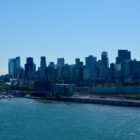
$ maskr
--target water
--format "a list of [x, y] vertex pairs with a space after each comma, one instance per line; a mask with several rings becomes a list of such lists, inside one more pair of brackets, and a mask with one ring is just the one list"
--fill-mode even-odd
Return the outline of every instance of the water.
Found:
[[133, 108], [108, 106], [89, 104], [81, 104], [71, 103], [43, 101], [28, 99], [20, 99], [16, 98], [14, 99], [0, 99], [0, 140], [140, 140], [140, 108]]

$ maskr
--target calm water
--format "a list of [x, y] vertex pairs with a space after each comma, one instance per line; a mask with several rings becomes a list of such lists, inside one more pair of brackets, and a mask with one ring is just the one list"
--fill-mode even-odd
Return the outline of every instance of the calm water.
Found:
[[140, 109], [136, 108], [119, 107], [98, 105], [90, 104], [78, 104], [72, 103], [54, 102], [42, 101], [27, 99], [0, 99], [0, 140], [140, 140]]

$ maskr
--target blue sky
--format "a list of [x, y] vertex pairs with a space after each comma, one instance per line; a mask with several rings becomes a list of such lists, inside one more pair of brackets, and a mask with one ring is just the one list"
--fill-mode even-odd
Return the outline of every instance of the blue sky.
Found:
[[0, 0], [0, 74], [3, 74], [7, 73], [8, 58], [16, 57], [21, 55], [22, 65], [25, 64], [26, 57], [30, 56], [34, 58], [35, 63], [39, 66], [40, 56], [45, 56], [48, 62], [52, 61], [56, 62], [56, 58], [61, 57], [65, 57], [67, 63], [74, 63], [74, 59], [78, 57], [82, 60], [87, 56], [91, 54], [98, 57], [100, 60], [100, 55], [102, 51], [108, 51], [110, 60], [112, 62], [114, 62], [117, 55], [117, 49], [129, 49], [132, 53], [132, 57], [140, 60], [140, 0]]

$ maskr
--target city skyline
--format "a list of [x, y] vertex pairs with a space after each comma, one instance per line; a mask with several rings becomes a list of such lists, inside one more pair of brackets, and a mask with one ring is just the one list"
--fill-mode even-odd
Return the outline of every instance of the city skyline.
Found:
[[0, 28], [1, 32], [0, 37], [0, 47], [1, 45], [0, 58], [1, 61], [0, 66], [0, 75], [8, 73], [7, 66], [8, 59], [17, 56], [21, 56], [22, 61], [22, 65], [25, 64], [25, 59], [30, 56], [34, 58], [35, 63], [39, 66], [40, 60], [40, 56], [46, 56], [47, 60], [56, 62], [56, 59], [60, 57], [64, 57], [67, 63], [74, 63], [75, 58], [79, 57], [83, 61], [86, 56], [91, 55], [97, 56], [98, 59], [100, 59], [100, 55], [102, 51], [107, 51], [111, 62], [115, 62], [115, 58], [117, 54], [117, 49], [126, 49], [132, 51], [132, 58], [137, 58], [135, 59], [140, 60], [139, 50], [140, 40], [139, 42], [140, 34], [140, 27], [139, 29], [140, 22], [139, 15], [140, 11], [139, 7], [140, 1], [136, 0], [120, 0], [116, 1], [108, 0], [107, 1], [101, 0], [100, 1], [84, 0], [68, 1], [62, 0], [58, 1], [54, 0], [51, 1], [47, 0], [36, 1], [32, 0], [28, 1], [29, 0], [20, 1], [16, 0], [14, 1], [6, 0], [0, 2], [0, 19], [1, 17]]
[[58, 140], [102, 140], [120, 140], [140, 140], [140, 0], [0, 0], [0, 140], [23, 140], [27, 139], [32, 140], [45, 140], [49, 139]]
[[88, 81], [86, 84], [92, 85], [89, 81], [96, 81], [97, 84], [99, 80], [101, 84], [103, 82], [122, 82], [124, 83], [138, 81], [139, 83], [140, 75], [140, 61], [135, 60], [137, 59], [132, 59], [131, 55], [131, 51], [127, 50], [118, 50], [118, 55], [117, 55], [115, 63], [109, 63], [109, 61], [108, 52], [105, 52], [105, 51], [101, 53], [101, 59], [99, 59], [95, 56], [91, 55], [85, 57], [85, 61], [81, 61], [80, 58], [75, 58], [75, 63], [71, 64], [65, 63], [65, 58], [57, 58], [57, 63], [53, 62], [48, 62], [48, 66], [46, 63], [46, 57], [41, 55], [40, 60], [40, 66], [38, 67], [34, 61], [34, 58], [30, 57], [26, 58], [26, 62], [24, 66], [22, 68], [21, 66], [20, 57], [12, 58], [14, 59], [9, 59], [8, 67], [9, 73], [8, 77], [16, 79], [23, 84], [23, 83], [30, 84], [35, 81], [37, 80], [58, 82], [59, 81], [64, 81], [64, 83], [74, 83], [79, 86], [84, 84], [85, 81]]
[[[50, 62], [54, 62], [55, 65], [57, 65], [59, 59], [64, 59], [64, 64], [68, 64], [71, 65], [75, 64], [75, 62], [77, 58], [80, 59], [81, 63], [82, 61], [85, 66], [86, 61], [86, 57], [87, 57], [91, 56], [96, 57], [97, 61], [101, 60], [102, 59], [102, 55], [103, 53], [107, 53], [108, 59], [108, 64], [109, 68], [111, 63], [115, 63], [116, 63], [116, 59], [119, 52], [118, 51], [120, 50], [117, 50], [116, 56], [114, 56], [114, 61], [112, 61], [114, 62], [110, 61], [110, 59], [109, 55], [107, 51], [102, 51], [100, 54], [99, 58], [95, 55], [91, 54], [86, 56], [82, 59], [79, 57], [75, 57], [71, 62], [73, 63], [69, 63], [65, 58], [65, 57], [54, 58], [56, 59], [53, 61], [48, 60], [46, 57], [47, 56], [37, 56], [39, 57], [38, 59], [38, 63], [36, 63], [35, 58], [30, 56], [25, 58], [25, 60], [22, 60], [21, 56], [15, 56], [15, 57], [11, 58], [8, 59], [7, 62], [11, 60], [12, 59], [16, 59], [14, 58], [17, 57], [16, 58], [20, 57], [20, 67], [24, 68], [26, 63], [26, 59], [29, 58], [33, 58], [34, 64], [36, 65], [36, 69], [37, 71], [41, 64], [41, 57], [45, 57], [46, 61], [46, 63], [47, 67], [50, 63]], [[0, 75], [7, 74], [8, 74], [8, 66], [6, 69], [7, 72], [1, 74], [0, 72]], [[136, 59], [138, 58], [132, 58], [131, 56], [131, 60], [135, 60], [140, 61], [140, 60]], [[127, 51], [130, 51], [131, 55], [132, 57], [133, 55], [133, 53], [129, 50]], [[127, 50], [125, 49], [120, 49], [123, 50]]]
[[117, 53], [115, 57], [114, 55], [114, 62], [110, 61], [109, 55], [107, 51], [103, 51], [100, 53], [100, 57], [99, 58], [95, 55], [94, 54], [90, 54], [84, 57], [83, 60], [79, 57], [75, 57], [72, 63], [67, 62], [65, 58], [66, 57], [61, 56], [63, 57], [54, 58], [56, 59], [54, 61], [49, 61], [51, 60], [46, 59], [46, 56], [39, 56], [39, 63], [37, 63], [34, 61], [35, 59], [35, 58], [30, 56], [26, 57], [24, 61], [26, 62], [24, 63], [23, 62], [21, 59], [21, 56], [16, 56], [12, 58], [9, 58], [8, 60], [10, 63], [10, 60], [14, 60], [18, 58], [20, 59], [20, 67], [24, 68], [24, 66], [27, 61], [28, 58], [32, 58], [33, 59], [34, 63], [38, 66], [36, 68], [38, 69], [42, 64], [41, 60], [42, 62], [42, 60], [45, 61], [47, 67], [51, 62], [52, 62], [56, 65], [59, 65], [57, 66], [61, 65], [61, 62], [64, 66], [66, 64], [71, 65], [76, 64], [76, 61], [80, 61], [84, 63], [82, 64], [85, 65], [86, 63], [86, 58], [92, 56], [96, 58], [96, 61], [99, 61], [104, 59], [104, 57], [107, 57], [107, 62], [103, 62], [106, 63], [107, 67], [109, 67], [111, 63], [115, 63], [113, 64], [117, 63], [117, 59], [119, 54], [119, 51], [128, 51], [130, 54], [131, 60], [135, 60], [140, 61], [140, 60], [139, 60], [136, 58], [132, 58], [131, 55], [132, 57], [132, 52], [130, 50], [124, 49], [120, 49], [116, 51], [118, 52]]

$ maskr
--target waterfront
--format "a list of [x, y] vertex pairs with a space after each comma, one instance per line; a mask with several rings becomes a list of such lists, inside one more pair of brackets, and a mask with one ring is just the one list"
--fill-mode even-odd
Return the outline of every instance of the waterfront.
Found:
[[68, 140], [119, 140], [140, 140], [140, 109], [138, 108], [122, 107], [102, 105], [88, 104], [68, 103], [52, 101], [43, 101], [30, 99], [18, 98], [14, 98], [12, 99], [0, 99], [0, 139], [5, 140], [26, 140], [26, 139], [30, 140], [34, 139], [35, 140]]

